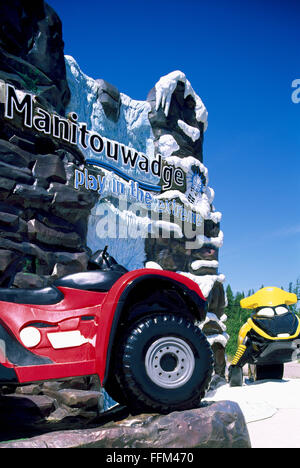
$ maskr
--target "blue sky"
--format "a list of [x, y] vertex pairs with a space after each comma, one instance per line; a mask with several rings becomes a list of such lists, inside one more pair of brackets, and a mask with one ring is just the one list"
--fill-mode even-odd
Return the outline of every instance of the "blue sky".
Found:
[[259, 289], [262, 284], [287, 287], [289, 282], [300, 276], [300, 182], [300, 105], [292, 102], [292, 81], [300, 78], [299, 46], [300, 42], [300, 1], [256, 0], [212, 0], [208, 2], [197, 0], [151, 0], [147, 1], [127, 0], [108, 2], [92, 0], [48, 0], [62, 20], [65, 52], [76, 59], [84, 73], [94, 78], [102, 78], [118, 87], [120, 91], [136, 99], [143, 100], [160, 77], [174, 70], [182, 70], [208, 109], [209, 116], [204, 145], [204, 162], [210, 173], [210, 184], [215, 190], [215, 208], [223, 214], [224, 245], [220, 251], [220, 272], [224, 273], [233, 290]]

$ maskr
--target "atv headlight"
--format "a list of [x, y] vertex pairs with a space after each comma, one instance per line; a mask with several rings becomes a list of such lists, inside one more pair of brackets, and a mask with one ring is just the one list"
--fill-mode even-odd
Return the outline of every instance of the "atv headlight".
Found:
[[21, 330], [20, 335], [21, 340], [26, 347], [30, 348], [38, 345], [41, 339], [41, 334], [39, 330], [37, 328], [29, 326], [30, 327], [26, 327]]

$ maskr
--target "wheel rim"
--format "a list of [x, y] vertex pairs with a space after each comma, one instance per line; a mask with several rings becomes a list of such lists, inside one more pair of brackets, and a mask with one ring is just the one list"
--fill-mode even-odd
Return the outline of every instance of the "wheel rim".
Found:
[[195, 360], [193, 351], [187, 342], [177, 337], [168, 336], [156, 340], [149, 348], [146, 354], [145, 361], [145, 366], [148, 377], [156, 384], [161, 387], [170, 389], [179, 388], [189, 381], [193, 373], [195, 366]]

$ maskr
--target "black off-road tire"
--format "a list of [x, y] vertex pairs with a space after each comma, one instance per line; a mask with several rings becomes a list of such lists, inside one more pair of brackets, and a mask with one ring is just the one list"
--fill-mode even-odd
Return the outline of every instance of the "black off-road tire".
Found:
[[164, 413], [198, 407], [201, 399], [204, 395], [212, 376], [214, 360], [211, 348], [203, 332], [187, 318], [169, 314], [159, 314], [143, 318], [134, 323], [123, 337], [117, 353], [117, 380], [123, 393], [127, 398], [127, 404], [133, 411], [152, 411]]

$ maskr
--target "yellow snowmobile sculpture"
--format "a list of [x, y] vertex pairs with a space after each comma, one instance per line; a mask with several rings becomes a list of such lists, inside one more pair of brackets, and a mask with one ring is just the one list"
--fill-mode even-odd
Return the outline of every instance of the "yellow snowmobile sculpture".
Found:
[[238, 337], [238, 347], [235, 355], [229, 368], [229, 382], [230, 386], [241, 386], [243, 383], [243, 374], [242, 369], [244, 365], [248, 363], [251, 375], [254, 380], [270, 379], [283, 379], [284, 363], [298, 359], [300, 355], [300, 320], [293, 312], [289, 310], [288, 306], [297, 302], [297, 298], [296, 294], [287, 292], [277, 287], [264, 287], [252, 295], [241, 300], [240, 303], [241, 307], [247, 309], [253, 309], [253, 312], [245, 324], [241, 327]]

